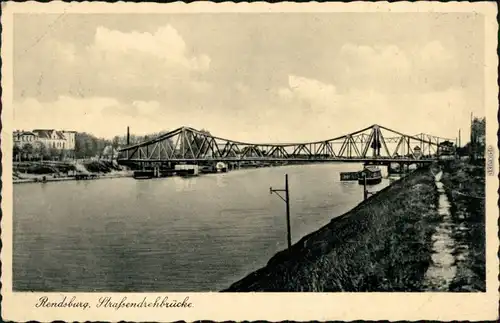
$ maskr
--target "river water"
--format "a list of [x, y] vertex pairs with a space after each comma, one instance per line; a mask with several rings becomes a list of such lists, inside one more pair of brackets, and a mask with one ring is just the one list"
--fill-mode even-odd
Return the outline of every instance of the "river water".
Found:
[[[348, 211], [363, 199], [362, 186], [354, 182], [339, 182], [340, 172], [361, 170], [361, 164], [316, 164], [308, 165], [240, 170], [222, 174], [214, 174], [185, 179], [177, 177], [147, 180], [127, 178], [14, 185], [14, 240], [13, 281], [14, 290], [49, 291], [173, 291], [215, 291], [223, 289], [249, 273], [265, 265], [274, 254], [286, 247], [286, 231], [285, 204], [278, 196], [269, 194], [269, 187], [284, 188], [284, 173], [289, 173], [291, 209], [292, 242], [328, 223], [331, 219]], [[371, 188], [378, 190], [388, 185], [388, 179]]]

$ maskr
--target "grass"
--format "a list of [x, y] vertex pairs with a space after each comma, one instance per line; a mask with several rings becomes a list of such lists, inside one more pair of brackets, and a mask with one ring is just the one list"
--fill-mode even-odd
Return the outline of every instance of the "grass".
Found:
[[234, 284], [227, 291], [319, 292], [408, 291], [421, 291], [423, 287], [423, 277], [431, 261], [431, 237], [440, 219], [436, 207], [437, 193], [433, 177], [428, 169], [420, 169], [407, 178], [395, 183], [319, 230], [305, 237], [292, 247], [290, 252], [284, 251], [273, 257], [266, 266]]
[[486, 291], [486, 272], [485, 249], [486, 238], [485, 237], [485, 199], [479, 197], [485, 196], [485, 168], [484, 164], [471, 165], [462, 161], [445, 165], [445, 170], [442, 181], [446, 187], [447, 194], [452, 204], [451, 212], [453, 221], [461, 230], [454, 230], [453, 237], [457, 242], [459, 249], [455, 251], [455, 255], [463, 254], [463, 250], [467, 250], [467, 253], [457, 261], [457, 274], [449, 289], [453, 291], [461, 292], [474, 291]]
[[[14, 165], [14, 170], [13, 168], [15, 174], [22, 173], [41, 175], [59, 173], [65, 173], [76, 170], [75, 166], [70, 162], [65, 163], [49, 164], [44, 164], [37, 162], [25, 162], [18, 165]], [[114, 170], [118, 170], [122, 169], [111, 161], [103, 160], [99, 161], [87, 161], [82, 165], [90, 172], [97, 172], [106, 173], [110, 172]]]

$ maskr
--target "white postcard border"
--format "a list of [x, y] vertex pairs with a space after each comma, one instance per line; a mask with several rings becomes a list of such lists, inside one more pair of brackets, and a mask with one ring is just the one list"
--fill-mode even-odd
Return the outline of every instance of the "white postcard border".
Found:
[[[13, 14], [20, 13], [184, 13], [209, 12], [429, 12], [476, 12], [485, 16], [485, 72], [485, 97], [487, 128], [487, 146], [493, 146], [496, 152], [494, 170], [498, 175], [497, 121], [498, 97], [497, 73], [498, 59], [496, 53], [498, 28], [496, 20], [496, 6], [493, 2], [485, 3], [437, 3], [424, 2], [410, 3], [362, 2], [321, 4], [317, 3], [302, 4], [288, 3], [273, 4], [263, 3], [244, 3], [236, 4], [229, 2], [217, 4], [208, 2], [159, 4], [153, 3], [70, 3], [54, 2], [45, 4], [33, 2], [3, 4], [2, 21], [2, 85], [3, 89], [2, 130], [2, 221], [2, 316], [4, 320], [23, 321], [31, 320], [44, 321], [62, 320], [69, 321], [134, 321], [255, 320], [279, 321], [284, 320], [419, 320], [492, 320], [498, 317], [498, 229], [498, 177], [487, 175], [486, 184], [487, 204], [486, 229], [487, 243], [487, 293], [481, 293], [236, 293], [30, 293], [12, 292], [12, 129], [12, 82]], [[99, 298], [109, 296], [118, 301], [124, 296], [131, 301], [141, 301], [145, 296], [151, 301], [158, 297], [181, 300], [188, 296], [193, 308], [164, 309], [152, 308], [135, 309], [131, 308], [114, 309], [94, 308], [85, 310], [64, 308], [52, 309], [34, 307], [39, 298], [46, 295], [73, 297], [95, 304]]]

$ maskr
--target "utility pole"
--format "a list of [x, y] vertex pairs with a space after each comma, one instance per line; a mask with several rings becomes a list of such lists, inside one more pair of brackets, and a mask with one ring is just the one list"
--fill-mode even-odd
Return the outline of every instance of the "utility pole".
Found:
[[[287, 236], [288, 250], [292, 249], [291, 248], [291, 235], [290, 220], [290, 216], [289, 195], [288, 174], [285, 174], [285, 189], [274, 189], [270, 186], [270, 194], [274, 193], [280, 197], [286, 204], [286, 216], [287, 232]], [[285, 197], [282, 197], [279, 193], [281, 192], [285, 192]]]
[[469, 152], [471, 160], [474, 160], [475, 154], [475, 147], [473, 131], [473, 123], [474, 117], [473, 119], [473, 114], [471, 111], [471, 115], [470, 132], [470, 139]]
[[363, 187], [364, 199], [365, 201], [368, 197], [368, 193], [367, 189], [366, 185], [367, 187], [366, 173], [363, 172], [363, 181], [364, 179]]

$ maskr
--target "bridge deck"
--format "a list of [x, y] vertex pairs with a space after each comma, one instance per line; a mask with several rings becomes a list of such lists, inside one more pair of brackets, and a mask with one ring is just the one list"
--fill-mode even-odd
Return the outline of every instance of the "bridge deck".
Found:
[[229, 158], [225, 157], [219, 158], [212, 158], [195, 159], [185, 158], [157, 159], [134, 158], [134, 159], [121, 158], [116, 161], [120, 162], [174, 162], [216, 162], [220, 161], [225, 162], [339, 162], [348, 163], [346, 162], [357, 163], [369, 162], [378, 163], [409, 163], [431, 163], [437, 160], [436, 158], [425, 158], [421, 159], [409, 158], [280, 158], [266, 157], [244, 158]]

